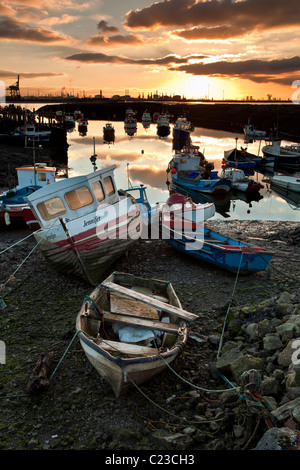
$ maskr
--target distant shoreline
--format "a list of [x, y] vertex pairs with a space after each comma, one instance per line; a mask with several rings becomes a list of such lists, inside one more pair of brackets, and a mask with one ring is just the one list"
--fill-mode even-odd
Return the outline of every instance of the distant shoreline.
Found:
[[[268, 136], [278, 137], [283, 140], [287, 140], [300, 143], [300, 105], [294, 104], [290, 101], [224, 101], [198, 101], [188, 100], [184, 101], [144, 100], [139, 99], [119, 100], [99, 98], [100, 99], [68, 99], [61, 103], [40, 101], [41, 107], [35, 110], [47, 115], [52, 113], [52, 117], [58, 109], [64, 110], [67, 114], [72, 114], [76, 110], [80, 109], [84, 114], [85, 119], [94, 120], [121, 121], [125, 119], [126, 109], [131, 108], [136, 112], [137, 121], [141, 122], [143, 112], [147, 109], [151, 115], [156, 112], [169, 112], [173, 121], [179, 116], [185, 115], [194, 126], [223, 131], [243, 134], [243, 129], [246, 123], [251, 122], [256, 129], [266, 131]], [[20, 106], [35, 102], [34, 101], [21, 100], [9, 103]]]

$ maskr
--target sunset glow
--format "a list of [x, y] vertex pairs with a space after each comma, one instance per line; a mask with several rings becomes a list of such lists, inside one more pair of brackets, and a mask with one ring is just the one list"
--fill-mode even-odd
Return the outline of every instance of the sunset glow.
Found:
[[298, 0], [290, 0], [288, 5], [280, 0], [169, 0], [154, 2], [147, 0], [120, 2], [108, 0], [67, 1], [62, 3], [55, 0], [9, 0], [0, 4], [0, 37], [2, 48], [0, 79], [8, 86], [15, 82], [20, 74], [21, 96], [32, 95], [66, 94], [78, 96], [93, 96], [101, 92], [107, 97], [128, 92], [132, 96], [145, 95], [153, 93], [183, 96], [196, 99], [273, 99], [291, 99], [293, 92], [292, 83], [300, 78], [299, 31], [300, 4]]

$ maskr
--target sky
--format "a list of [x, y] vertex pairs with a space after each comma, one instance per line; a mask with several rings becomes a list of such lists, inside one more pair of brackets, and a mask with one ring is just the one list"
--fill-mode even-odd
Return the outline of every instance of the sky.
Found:
[[20, 74], [20, 87], [22, 96], [66, 93], [77, 96], [93, 96], [101, 93], [105, 97], [128, 94], [134, 97], [154, 94], [174, 96], [178, 94], [186, 98], [203, 99], [245, 99], [250, 96], [256, 99], [300, 99], [300, 0], [166, 0], [153, 2], [149, 0], [8, 0], [0, 1], [0, 35], [1, 49], [0, 78], [6, 87], [15, 83]]

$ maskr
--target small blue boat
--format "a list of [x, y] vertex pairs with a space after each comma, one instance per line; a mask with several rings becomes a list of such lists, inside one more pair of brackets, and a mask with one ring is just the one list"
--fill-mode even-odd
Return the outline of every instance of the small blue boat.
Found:
[[229, 150], [224, 152], [224, 159], [226, 164], [231, 167], [241, 169], [250, 169], [255, 167], [256, 165], [255, 161], [249, 158], [248, 157], [246, 150], [239, 150], [235, 148], [236, 149]]
[[189, 189], [194, 191], [198, 191], [203, 193], [216, 194], [226, 193], [231, 190], [232, 184], [229, 179], [221, 178], [217, 177], [217, 172], [211, 172], [210, 178], [202, 177], [200, 172], [194, 171], [189, 173], [179, 172], [171, 172], [171, 177], [173, 182], [177, 185], [185, 189]]
[[184, 235], [171, 231], [171, 236], [166, 241], [176, 249], [201, 261], [207, 262], [232, 272], [238, 272], [242, 274], [249, 274], [264, 271], [272, 258], [273, 254], [260, 247], [253, 247], [239, 241], [220, 234], [207, 227], [202, 227], [197, 231]]

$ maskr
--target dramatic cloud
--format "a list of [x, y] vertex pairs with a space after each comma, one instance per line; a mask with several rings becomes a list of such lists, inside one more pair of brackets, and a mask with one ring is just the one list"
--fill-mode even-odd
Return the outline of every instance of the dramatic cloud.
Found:
[[57, 42], [66, 41], [67, 38], [58, 34], [58, 33], [40, 28], [30, 28], [25, 26], [18, 21], [10, 18], [5, 18], [0, 21], [0, 39], [7, 39], [16, 41], [19, 40], [42, 43], [53, 43]]
[[[187, 31], [180, 32], [181, 37], [188, 39], [209, 39], [235, 37], [235, 27], [240, 32], [243, 27], [246, 34], [255, 31], [295, 26], [299, 26], [300, 4], [299, 0], [289, 0], [288, 5], [281, 0], [242, 0], [166, 0], [162, 2], [157, 2], [140, 10], [130, 11], [126, 16], [125, 26], [132, 29], [151, 30], [161, 27], [184, 27]], [[198, 27], [193, 32], [189, 32], [192, 26]], [[230, 32], [226, 29], [231, 27], [232, 35], [226, 36]], [[198, 37], [194, 36], [198, 31]]]
[[203, 63], [183, 65], [178, 67], [177, 69], [193, 75], [227, 76], [237, 76], [242, 77], [246, 75], [252, 76], [257, 75], [282, 74], [300, 71], [300, 57], [288, 58], [290, 59], [272, 60], [267, 61], [261, 60], [231, 61], [221, 61], [209, 63]]
[[117, 33], [119, 32], [119, 28], [118, 28], [114, 26], [108, 26], [107, 22], [103, 20], [102, 20], [98, 23], [97, 28], [104, 33], [110, 32]]
[[127, 35], [123, 35], [119, 34], [119, 35], [110, 36], [110, 37], [102, 35], [97, 35], [90, 38], [87, 42], [88, 45], [97, 46], [108, 46], [113, 47], [111, 46], [133, 45], [139, 45], [144, 44], [144, 42], [140, 36], [131, 34]]
[[199, 60], [205, 58], [205, 56], [200, 54], [190, 55], [186, 57], [182, 57], [175, 55], [169, 55], [162, 58], [152, 59], [132, 59], [120, 56], [103, 54], [104, 53], [92, 53], [80, 52], [64, 58], [65, 60], [76, 61], [93, 64], [106, 63], [130, 64], [139, 65], [151, 65], [168, 66], [172, 64], [185, 64], [190, 60], [195, 59]]
[[220, 39], [222, 40], [239, 37], [243, 36], [248, 33], [248, 29], [242, 26], [237, 26], [233, 28], [227, 25], [221, 25], [223, 26], [211, 27], [197, 27], [187, 30], [181, 30], [173, 31], [172, 34], [173, 35], [189, 41], [204, 39], [209, 40]]

